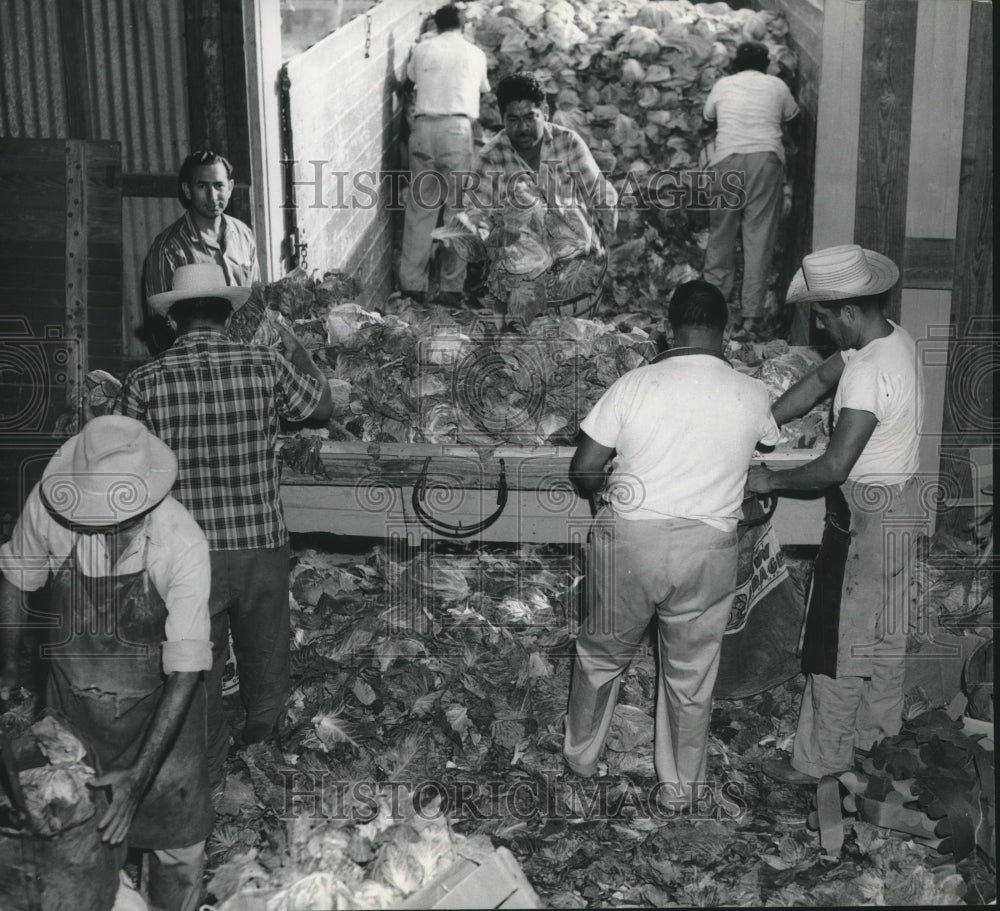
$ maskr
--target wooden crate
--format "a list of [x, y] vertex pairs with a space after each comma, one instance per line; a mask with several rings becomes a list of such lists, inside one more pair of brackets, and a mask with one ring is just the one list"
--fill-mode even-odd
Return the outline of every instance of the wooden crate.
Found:
[[400, 906], [404, 909], [536, 909], [544, 907], [513, 855], [504, 847], [496, 849], [488, 859], [480, 862], [463, 858], [412, 895]]

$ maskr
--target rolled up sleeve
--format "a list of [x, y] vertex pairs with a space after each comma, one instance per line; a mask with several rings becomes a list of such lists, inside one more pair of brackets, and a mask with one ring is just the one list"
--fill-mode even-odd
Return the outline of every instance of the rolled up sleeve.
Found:
[[[11, 585], [22, 591], [29, 592], [39, 590], [46, 582], [52, 567], [50, 543], [48, 539], [48, 530], [52, 522], [42, 503], [36, 486], [28, 496], [21, 514], [13, 530], [11, 539], [0, 546], [0, 571]], [[68, 554], [68, 540], [65, 549]]]
[[151, 580], [165, 601], [167, 612], [162, 657], [163, 673], [208, 671], [212, 665], [210, 634], [209, 598], [211, 583], [211, 569], [207, 539], [201, 529], [183, 506], [169, 497], [157, 510], [155, 532], [151, 530], [150, 540], [149, 569]]

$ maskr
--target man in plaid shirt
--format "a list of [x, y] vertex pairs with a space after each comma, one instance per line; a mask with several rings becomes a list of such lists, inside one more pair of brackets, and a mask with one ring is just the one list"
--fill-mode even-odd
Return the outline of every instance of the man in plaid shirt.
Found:
[[207, 679], [210, 782], [214, 789], [221, 785], [228, 738], [222, 707], [222, 681], [231, 624], [246, 720], [244, 742], [258, 742], [270, 736], [284, 707], [290, 676], [288, 592], [289, 546], [279, 495], [279, 466], [275, 445], [280, 419], [327, 421], [332, 409], [328, 383], [300, 343], [284, 327], [280, 329], [288, 359], [271, 348], [236, 343], [223, 337], [228, 319], [248, 299], [250, 288], [227, 285], [223, 270], [213, 263], [180, 266], [173, 275], [173, 290], [152, 295], [149, 302], [179, 336], [172, 347], [125, 378], [116, 410], [140, 421], [173, 450], [180, 466], [173, 494], [199, 522], [209, 542], [212, 571], [210, 606], [214, 665]]

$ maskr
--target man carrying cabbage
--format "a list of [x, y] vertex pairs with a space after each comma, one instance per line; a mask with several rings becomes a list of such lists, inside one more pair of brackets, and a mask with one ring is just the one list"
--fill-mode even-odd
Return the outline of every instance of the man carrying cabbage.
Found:
[[469, 261], [486, 260], [488, 290], [498, 311], [528, 321], [548, 307], [585, 307], [596, 300], [602, 286], [607, 261], [606, 245], [617, 225], [617, 194], [600, 170], [582, 138], [572, 130], [548, 122], [548, 108], [543, 88], [534, 74], [520, 73], [503, 78], [495, 91], [504, 129], [481, 150], [466, 196], [468, 209], [436, 235]]

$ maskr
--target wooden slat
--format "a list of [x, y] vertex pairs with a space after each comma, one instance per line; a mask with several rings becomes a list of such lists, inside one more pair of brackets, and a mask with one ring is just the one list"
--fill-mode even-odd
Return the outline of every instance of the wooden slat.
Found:
[[936, 475], [939, 471], [941, 430], [945, 396], [950, 328], [951, 294], [949, 290], [918, 289], [908, 286], [903, 289], [901, 309], [901, 325], [916, 339], [920, 352], [920, 359], [924, 375], [925, 391], [924, 418], [920, 439], [920, 471], [926, 475]]
[[175, 196], [177, 189], [177, 174], [152, 174], [124, 173], [122, 177], [122, 195], [126, 197], [171, 198]]
[[[952, 320], [962, 347], [954, 351], [949, 369], [947, 397], [943, 423], [944, 440], [949, 449], [942, 454], [942, 470], [955, 478], [957, 490], [962, 496], [972, 496], [968, 451], [970, 446], [993, 445], [996, 427], [992, 384], [997, 374], [997, 343], [1000, 327], [987, 319], [993, 314], [993, 91], [992, 4], [972, 3], [964, 115], [964, 126], [956, 243], [956, 257], [952, 304]], [[945, 525], [959, 526], [968, 518], [955, 509], [945, 517]]]
[[847, 0], [827, 0], [824, 12], [822, 66], [816, 132], [815, 186], [814, 214], [812, 232], [814, 249], [854, 242], [854, 237], [859, 138], [858, 132], [861, 98], [862, 57], [865, 5]]
[[954, 238], [957, 220], [963, 127], [963, 113], [972, 0], [949, 0], [945, 2], [923, 0], [918, 4], [915, 49], [916, 68], [914, 73], [906, 221], [907, 236], [926, 238]]
[[953, 239], [914, 237], [906, 237], [901, 271], [901, 284], [903, 288], [926, 289], [950, 289], [953, 283], [955, 262], [955, 244]]
[[[854, 237], [857, 243], [886, 255], [897, 264], [902, 262], [904, 250], [908, 183], [909, 145], [913, 97], [914, 61], [918, 4], [910, 0], [884, 0], [880, 3], [866, 3], [859, 127], [858, 166]], [[887, 314], [898, 320], [901, 289], [898, 285], [892, 293]]]
[[88, 319], [86, 304], [87, 274], [86, 240], [87, 234], [87, 198], [85, 176], [85, 146], [81, 141], [69, 140], [66, 144], [66, 217], [65, 223], [66, 249], [66, 338], [77, 340], [66, 368], [66, 403], [71, 406], [78, 400], [82, 388], [83, 374], [87, 371]]

